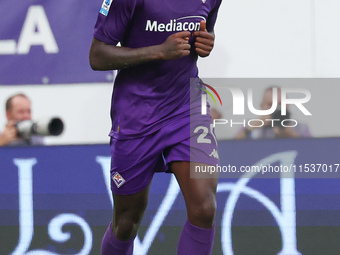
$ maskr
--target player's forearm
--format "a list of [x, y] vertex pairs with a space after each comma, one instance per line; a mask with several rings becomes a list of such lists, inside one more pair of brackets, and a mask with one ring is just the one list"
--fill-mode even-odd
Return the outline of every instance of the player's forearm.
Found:
[[93, 40], [90, 51], [90, 64], [93, 70], [103, 70], [101, 71], [109, 70], [113, 70], [126, 68], [134, 66], [156, 60], [162, 59], [162, 54], [159, 45], [152, 46], [134, 49], [109, 45], [95, 39]]

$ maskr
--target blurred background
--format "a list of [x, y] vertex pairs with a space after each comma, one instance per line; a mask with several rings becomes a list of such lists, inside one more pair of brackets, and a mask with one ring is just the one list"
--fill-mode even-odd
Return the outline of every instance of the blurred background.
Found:
[[[276, 178], [260, 179], [252, 175], [248, 181], [244, 178], [221, 178], [218, 188], [217, 232], [213, 254], [240, 255], [315, 255], [337, 255], [340, 249], [337, 238], [340, 234], [340, 185], [337, 175], [340, 130], [338, 126], [340, 61], [340, 15], [340, 2], [336, 0], [276, 0], [229, 0], [222, 3], [215, 29], [215, 47], [210, 57], [199, 60], [200, 76], [218, 91], [222, 86], [239, 87], [246, 93], [246, 87], [254, 90], [254, 107], [259, 106], [266, 88], [273, 85], [306, 89], [311, 92], [311, 99], [306, 106], [314, 116], [305, 116], [296, 108], [292, 109], [292, 116], [308, 125], [311, 136], [306, 139], [278, 139], [251, 141], [234, 139], [241, 127], [230, 127], [216, 132], [219, 142], [221, 163], [238, 167], [254, 165], [258, 163], [281, 165], [293, 164], [305, 174], [300, 178]], [[88, 58], [93, 29], [102, 1], [76, 0], [49, 1], [45, 0], [1, 0], [0, 5], [0, 132], [6, 126], [5, 101], [15, 93], [24, 93], [31, 99], [33, 120], [59, 116], [64, 122], [64, 131], [59, 137], [45, 137], [46, 146], [22, 147], [0, 147], [0, 254], [99, 254], [100, 241], [111, 218], [112, 202], [109, 189], [110, 152], [108, 146], [108, 134], [111, 126], [109, 114], [115, 72], [95, 72], [90, 69]], [[150, 191], [150, 201], [135, 247], [135, 254], [175, 254], [177, 240], [186, 217], [184, 201], [171, 175], [156, 175]], [[232, 119], [230, 96], [222, 93], [224, 106], [211, 104], [219, 113], [219, 118]], [[315, 177], [310, 170], [310, 164], [320, 164], [322, 173], [334, 173]], [[248, 110], [243, 119], [253, 118]]]

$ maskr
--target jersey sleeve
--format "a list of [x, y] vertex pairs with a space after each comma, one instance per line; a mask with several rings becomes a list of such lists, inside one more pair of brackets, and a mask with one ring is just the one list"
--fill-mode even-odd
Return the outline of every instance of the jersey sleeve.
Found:
[[135, 8], [136, 0], [103, 0], [102, 6], [98, 15], [97, 21], [95, 25], [94, 30], [93, 37], [108, 44], [115, 45], [119, 42], [123, 40], [125, 32], [132, 17]]
[[214, 27], [216, 21], [219, 8], [221, 4], [222, 0], [216, 0], [215, 5], [209, 14], [207, 20], [207, 26], [206, 28], [208, 32], [209, 32], [213, 31]]

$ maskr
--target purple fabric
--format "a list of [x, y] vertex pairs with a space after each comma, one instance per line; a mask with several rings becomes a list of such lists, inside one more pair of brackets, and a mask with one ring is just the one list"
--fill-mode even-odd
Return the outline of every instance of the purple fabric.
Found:
[[111, 228], [112, 223], [111, 222], [108, 228], [104, 235], [101, 246], [101, 255], [132, 255], [133, 253], [133, 245], [134, 239], [126, 241], [121, 241], [117, 239], [113, 232]]
[[[112, 127], [110, 135], [119, 139], [124, 139], [134, 137], [140, 137], [154, 132], [165, 126], [173, 114], [180, 114], [184, 107], [190, 108], [190, 78], [198, 77], [197, 60], [197, 54], [192, 46], [190, 55], [179, 59], [163, 61], [155, 61], [129, 68], [120, 70], [117, 75], [114, 86], [111, 109]], [[206, 19], [208, 28], [211, 32], [214, 26], [219, 5], [221, 0], [202, 1], [198, 0], [177, 1], [169, 0], [113, 0], [107, 16], [99, 14], [94, 33], [94, 37], [109, 44], [116, 45], [119, 41], [123, 47], [138, 48], [164, 43], [170, 35], [184, 30], [192, 32], [199, 29], [200, 21]], [[193, 45], [196, 38], [191, 37], [189, 41]]]
[[184, 226], [179, 242], [177, 251], [177, 255], [186, 255], [190, 254], [201, 255], [210, 255], [212, 251], [215, 233], [215, 226], [210, 229], [199, 228], [199, 227], [193, 225], [187, 220]]
[[211, 119], [210, 115], [202, 115], [199, 113], [190, 116], [190, 126], [189, 123], [189, 116], [178, 116], [167, 122], [167, 125], [155, 133], [138, 138], [124, 140], [111, 138], [111, 190], [116, 194], [125, 195], [134, 194], [146, 188], [151, 181], [154, 173], [167, 171], [169, 162], [176, 161], [188, 161], [215, 165], [219, 163], [218, 159], [211, 154], [218, 149], [213, 135], [209, 132], [205, 135], [205, 139], [212, 141], [209, 143], [201, 143], [197, 140], [202, 134], [202, 127], [210, 131]]

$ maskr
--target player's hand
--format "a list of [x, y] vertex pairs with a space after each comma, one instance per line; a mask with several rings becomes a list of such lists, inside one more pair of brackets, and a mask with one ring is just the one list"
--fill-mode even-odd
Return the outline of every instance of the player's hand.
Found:
[[0, 136], [0, 146], [3, 146], [8, 144], [13, 141], [17, 139], [17, 130], [15, 126], [15, 122], [13, 121], [9, 121], [6, 125], [5, 129], [4, 130]]
[[196, 37], [195, 48], [196, 53], [201, 57], [205, 57], [209, 56], [214, 46], [214, 40], [215, 38], [213, 34], [208, 32], [206, 29], [206, 23], [203, 19], [200, 23], [200, 30], [198, 31], [196, 31], [192, 34]]
[[161, 47], [162, 59], [167, 60], [180, 58], [186, 56], [190, 54], [190, 49], [191, 47], [189, 43], [189, 39], [191, 34], [189, 31], [183, 31], [170, 35], [164, 43], [160, 45]]

